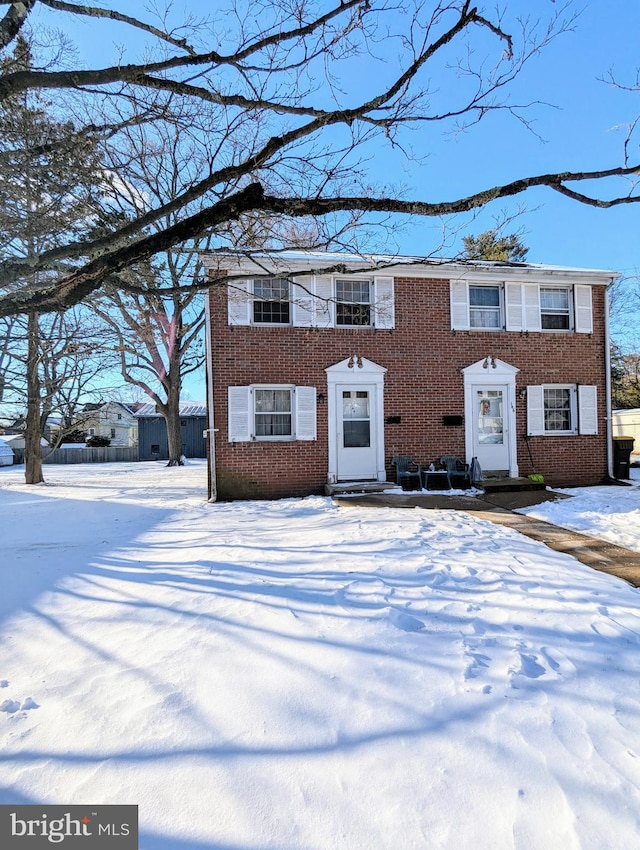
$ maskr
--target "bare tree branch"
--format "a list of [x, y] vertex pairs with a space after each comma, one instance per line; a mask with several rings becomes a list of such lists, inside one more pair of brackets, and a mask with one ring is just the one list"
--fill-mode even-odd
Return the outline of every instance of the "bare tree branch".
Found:
[[4, 17], [0, 22], [0, 49], [5, 47], [13, 41], [20, 31], [37, 0], [22, 0], [22, 2], [12, 2]]

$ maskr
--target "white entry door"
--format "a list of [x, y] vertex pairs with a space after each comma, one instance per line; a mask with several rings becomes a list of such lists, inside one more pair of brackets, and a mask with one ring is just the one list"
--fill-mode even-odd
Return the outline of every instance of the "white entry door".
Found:
[[360, 384], [354, 385], [337, 384], [336, 388], [337, 436], [337, 472], [339, 481], [364, 480], [377, 480], [377, 442], [376, 425], [377, 421], [376, 410], [377, 399], [376, 386]]
[[510, 468], [510, 430], [507, 404], [508, 400], [508, 385], [476, 386], [472, 387], [473, 454], [477, 457], [483, 471], [500, 471], [507, 474]]

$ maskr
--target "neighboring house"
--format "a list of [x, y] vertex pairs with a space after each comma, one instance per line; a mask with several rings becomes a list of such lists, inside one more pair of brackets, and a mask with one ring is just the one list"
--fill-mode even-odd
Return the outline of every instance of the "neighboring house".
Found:
[[14, 461], [14, 454], [13, 450], [9, 444], [2, 439], [0, 439], [0, 466], [8, 466], [13, 465]]
[[612, 415], [613, 429], [613, 437], [628, 437], [634, 439], [634, 453], [640, 453], [640, 408], [614, 410]]
[[393, 455], [409, 455], [425, 465], [450, 453], [470, 462], [476, 456], [485, 475], [516, 477], [539, 471], [550, 485], [583, 485], [601, 482], [611, 471], [608, 340], [606, 314], [607, 285], [618, 276], [614, 272], [495, 262], [461, 262], [293, 252], [255, 260], [202, 255], [210, 277], [223, 272], [240, 276], [227, 286], [212, 286], [207, 306], [207, 334], [210, 405], [209, 434], [216, 434], [212, 462], [212, 490], [219, 498], [292, 496], [322, 492], [325, 483], [394, 480]]
[[131, 405], [115, 401], [86, 404], [75, 426], [86, 432], [88, 437], [99, 436], [109, 438], [111, 447], [135, 447], [138, 443], [138, 421], [135, 415], [135, 411], [139, 405]]
[[[169, 454], [165, 419], [157, 410], [155, 404], [149, 403], [141, 406], [136, 413], [138, 422], [139, 444], [139, 460], [168, 460]], [[186, 458], [205, 458], [207, 454], [206, 440], [204, 434], [207, 427], [206, 404], [202, 402], [180, 402], [180, 423], [183, 453]]]

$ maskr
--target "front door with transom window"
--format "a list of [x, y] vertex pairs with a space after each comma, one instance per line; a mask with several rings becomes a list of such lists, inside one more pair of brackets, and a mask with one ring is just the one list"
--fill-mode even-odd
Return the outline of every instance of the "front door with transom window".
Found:
[[384, 404], [384, 368], [362, 357], [354, 355], [326, 369], [328, 394], [328, 483], [356, 481], [385, 481], [384, 428], [383, 410]]

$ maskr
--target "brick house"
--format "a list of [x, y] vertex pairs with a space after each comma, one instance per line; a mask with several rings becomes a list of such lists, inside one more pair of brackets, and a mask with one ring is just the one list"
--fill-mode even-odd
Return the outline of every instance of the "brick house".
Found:
[[426, 464], [450, 453], [469, 461], [476, 456], [486, 476], [528, 476], [536, 468], [550, 485], [586, 485], [600, 482], [611, 472], [607, 287], [617, 276], [614, 272], [495, 262], [460, 262], [293, 252], [268, 257], [236, 258], [202, 255], [209, 277], [233, 275], [231, 283], [210, 287], [207, 308], [209, 420], [213, 496], [219, 498], [269, 498], [321, 493], [326, 483], [395, 480], [390, 458], [405, 453]]

